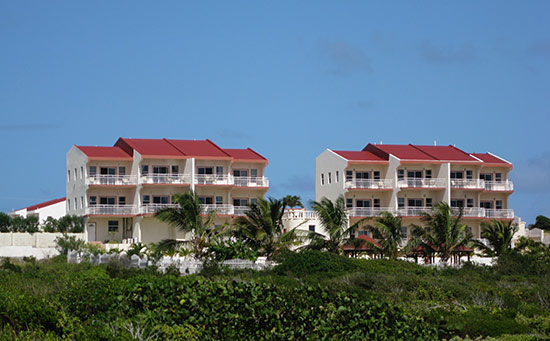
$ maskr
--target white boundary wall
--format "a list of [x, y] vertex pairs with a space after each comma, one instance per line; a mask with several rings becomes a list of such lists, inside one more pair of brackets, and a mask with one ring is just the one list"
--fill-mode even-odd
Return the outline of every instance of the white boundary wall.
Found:
[[[6, 233], [0, 233], [0, 247], [4, 247], [21, 246], [37, 248], [55, 248], [56, 244], [55, 239], [62, 236], [62, 233], [51, 233], [37, 232], [32, 234], [30, 233], [19, 233], [10, 232]], [[79, 239], [85, 240], [85, 236], [84, 233], [68, 233], [69, 236], [74, 236]]]

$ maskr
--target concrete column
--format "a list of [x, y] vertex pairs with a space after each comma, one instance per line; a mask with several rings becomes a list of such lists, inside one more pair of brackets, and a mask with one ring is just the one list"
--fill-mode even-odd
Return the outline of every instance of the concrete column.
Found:
[[133, 237], [136, 238], [137, 242], [141, 242], [142, 240], [141, 225], [142, 217], [136, 217], [135, 220]]
[[191, 179], [190, 190], [194, 192], [195, 192], [195, 176], [196, 171], [195, 162], [195, 158], [191, 158], [190, 160], [191, 164]]

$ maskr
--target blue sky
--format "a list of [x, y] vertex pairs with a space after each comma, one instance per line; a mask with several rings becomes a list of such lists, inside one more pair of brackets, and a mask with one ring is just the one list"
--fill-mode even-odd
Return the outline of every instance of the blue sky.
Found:
[[325, 148], [359, 150], [369, 142], [429, 144], [454, 145], [468, 152], [490, 151], [515, 163], [512, 175], [516, 190], [511, 199], [511, 208], [530, 224], [538, 214], [550, 215], [550, 26], [548, 1], [427, 1], [423, 2], [317, 1], [221, 1], [217, 2], [71, 1], [0, 1], [0, 210], [7, 211], [65, 195], [65, 154], [72, 145], [111, 145], [120, 137], [202, 139], [209, 138], [224, 148], [252, 147], [269, 159], [270, 195], [299, 194], [304, 200], [314, 199], [314, 160]]

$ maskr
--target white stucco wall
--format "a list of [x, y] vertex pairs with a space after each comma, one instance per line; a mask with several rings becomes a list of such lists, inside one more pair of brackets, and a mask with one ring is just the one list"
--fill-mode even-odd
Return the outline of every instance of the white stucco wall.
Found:
[[[329, 149], [325, 149], [315, 160], [315, 191], [316, 193], [315, 200], [319, 201], [324, 197], [334, 201], [341, 195], [345, 193], [345, 170], [348, 165], [348, 161]], [[324, 177], [324, 184], [321, 183], [321, 173]], [[329, 184], [329, 178], [328, 173], [331, 172], [331, 181]], [[337, 180], [336, 176], [336, 172], [339, 172]]]

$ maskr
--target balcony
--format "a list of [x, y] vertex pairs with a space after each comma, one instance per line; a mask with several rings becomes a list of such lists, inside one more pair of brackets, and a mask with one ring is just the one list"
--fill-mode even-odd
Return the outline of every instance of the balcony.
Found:
[[213, 211], [215, 210], [216, 214], [223, 215], [230, 215], [234, 213], [234, 206], [229, 204], [202, 204], [201, 207], [201, 214], [208, 214]]
[[283, 215], [283, 219], [288, 220], [310, 220], [317, 219], [317, 215], [314, 211], [310, 211], [303, 209], [286, 209]]
[[404, 179], [398, 180], [398, 187], [403, 188], [446, 188], [447, 184], [447, 179], [443, 178], [410, 178], [408, 179]]
[[354, 208], [349, 208], [347, 211], [349, 216], [352, 217], [375, 217], [379, 216], [382, 212], [388, 212], [394, 214], [397, 212], [394, 208], [386, 207], [352, 207]]
[[90, 206], [84, 211], [88, 215], [110, 215], [114, 216], [127, 215], [133, 215], [137, 214], [137, 205], [93, 205], [95, 206]]
[[244, 187], [269, 187], [269, 182], [267, 178], [265, 177], [241, 177], [233, 176], [233, 182], [235, 186]]
[[246, 212], [248, 212], [250, 208], [249, 206], [234, 206], [234, 215], [241, 216], [245, 216], [246, 214]]
[[[463, 217], [474, 217], [481, 218], [485, 217], [485, 209], [481, 208], [471, 207], [466, 207], [464, 208], [463, 209]], [[453, 207], [452, 209], [453, 213], [456, 217], [458, 215], [460, 211], [460, 207]]]
[[450, 179], [451, 188], [456, 189], [466, 189], [481, 190], [485, 189], [485, 181], [480, 179]]
[[233, 178], [227, 175], [223, 175], [203, 174], [198, 174], [195, 178], [195, 184], [202, 185], [233, 185]]
[[485, 190], [490, 191], [513, 191], [513, 184], [511, 181], [505, 180], [507, 181], [485, 181]]
[[387, 189], [391, 190], [394, 186], [394, 181], [391, 179], [381, 179], [377, 180], [365, 179], [357, 179], [353, 180], [347, 180], [345, 185], [347, 189], [365, 189], [382, 190]]
[[495, 219], [513, 219], [514, 217], [514, 211], [511, 209], [484, 209], [485, 211], [485, 216], [486, 218]]
[[178, 205], [176, 204], [145, 204], [140, 207], [140, 213], [143, 214], [153, 214], [157, 212], [159, 210], [163, 208], [170, 207], [178, 207]]
[[399, 216], [406, 217], [415, 217], [422, 216], [424, 212], [425, 213], [430, 213], [432, 208], [433, 207], [406, 207], [402, 208], [398, 208], [397, 213]]
[[92, 185], [113, 186], [133, 186], [137, 184], [137, 177], [134, 175], [93, 175], [87, 177], [85, 181], [86, 185]]
[[149, 174], [140, 176], [140, 184], [157, 184], [178, 185], [189, 185], [191, 182], [191, 176], [188, 174]]

